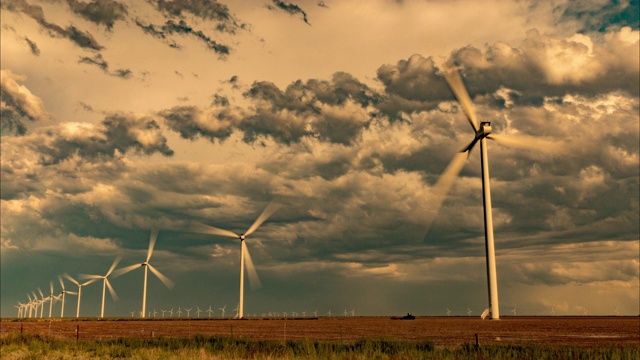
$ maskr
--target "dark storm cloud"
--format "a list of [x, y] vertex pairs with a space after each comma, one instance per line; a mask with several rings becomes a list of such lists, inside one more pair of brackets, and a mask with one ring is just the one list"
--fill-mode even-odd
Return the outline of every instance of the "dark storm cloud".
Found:
[[114, 71], [109, 71], [109, 64], [104, 59], [101, 54], [97, 54], [92, 57], [80, 57], [78, 62], [81, 64], [88, 64], [98, 66], [101, 70], [107, 74], [125, 79], [131, 78], [132, 74], [131, 70], [127, 69], [118, 69]]
[[212, 142], [216, 140], [223, 141], [231, 135], [234, 129], [235, 124], [238, 120], [237, 116], [233, 113], [233, 109], [229, 107], [227, 103], [215, 108], [205, 111], [193, 106], [181, 106], [160, 112], [159, 115], [163, 117], [168, 127], [173, 130], [179, 133], [182, 138], [194, 140], [200, 137], [208, 138]]
[[[273, 83], [265, 82], [254, 83], [244, 96], [254, 101], [256, 113], [244, 119], [239, 126], [244, 133], [245, 141], [252, 142], [263, 136], [270, 136], [279, 142], [288, 143], [298, 142], [304, 137], [317, 137], [324, 141], [343, 144], [348, 144], [355, 140], [362, 130], [366, 128], [372, 119], [379, 115], [374, 106], [383, 100], [377, 92], [347, 73], [335, 73], [331, 81], [311, 79], [305, 83], [299, 80], [291, 84], [283, 91], [276, 87]], [[343, 111], [345, 107], [352, 106], [349, 111]]]
[[640, 25], [640, 6], [638, 0], [615, 0], [617, 1], [595, 2], [578, 2], [570, 1], [562, 6], [567, 6], [563, 9], [561, 21], [576, 20], [584, 24], [579, 31], [585, 33], [596, 31], [601, 32], [626, 26], [638, 29]]
[[42, 102], [39, 98], [35, 96], [25, 87], [17, 83], [25, 80], [26, 78], [15, 74], [8, 70], [1, 70], [0, 87], [0, 97], [1, 103], [0, 112], [1, 128], [3, 134], [13, 133], [17, 135], [24, 135], [27, 131], [27, 122], [32, 122], [45, 119], [46, 116]]
[[74, 124], [64, 127], [51, 128], [43, 133], [36, 135], [25, 141], [31, 141], [31, 145], [39, 155], [39, 162], [46, 165], [53, 165], [76, 156], [89, 161], [100, 161], [104, 158], [111, 158], [123, 155], [131, 152], [149, 155], [155, 153], [159, 153], [165, 156], [173, 156], [173, 151], [168, 147], [167, 142], [155, 120], [144, 117], [140, 118], [127, 115], [110, 115], [103, 120], [100, 126], [96, 127]]
[[278, 9], [285, 11], [291, 15], [295, 15], [299, 14], [302, 15], [304, 22], [310, 25], [305, 11], [301, 9], [297, 4], [291, 3], [279, 0], [272, 0], [273, 5], [269, 5], [268, 8], [273, 10]]
[[65, 0], [73, 12], [80, 15], [84, 18], [99, 25], [104, 25], [107, 30], [111, 30], [113, 27], [116, 21], [125, 19], [126, 15], [128, 15], [127, 6], [119, 2], [112, 0], [94, 0], [90, 2], [87, 2], [75, 0]]
[[[614, 91], [623, 91], [635, 96], [639, 94], [639, 82], [637, 41], [629, 41], [633, 36], [629, 28], [624, 28], [617, 32], [608, 33], [604, 39], [596, 39], [591, 50], [589, 44], [594, 40], [579, 36], [567, 39], [552, 38], [541, 34], [536, 31], [530, 31], [521, 48], [515, 48], [503, 43], [488, 45], [484, 51], [470, 46], [454, 51], [451, 56], [451, 60], [460, 66], [466, 84], [472, 96], [483, 94], [493, 94], [502, 87], [510, 90], [510, 100], [523, 104], [542, 105], [544, 97], [561, 97], [567, 94], [574, 93], [593, 96]], [[385, 65], [378, 69], [378, 78], [385, 86], [386, 91], [408, 100], [427, 102], [447, 100], [452, 98], [439, 70], [431, 58], [415, 55], [407, 60], [401, 60], [395, 65]], [[497, 101], [496, 105], [504, 104]]]
[[24, 38], [24, 39], [27, 43], [33, 55], [38, 56], [40, 55], [40, 50], [35, 42], [31, 40], [27, 37]]
[[70, 40], [80, 47], [96, 50], [100, 50], [103, 48], [93, 37], [88, 31], [84, 32], [72, 25], [70, 25], [65, 29], [53, 23], [48, 22], [45, 17], [43, 9], [37, 5], [31, 5], [25, 0], [10, 0], [2, 2], [1, 7], [7, 10], [22, 13], [37, 21], [39, 25], [40, 25], [48, 31], [51, 36], [60, 36]]

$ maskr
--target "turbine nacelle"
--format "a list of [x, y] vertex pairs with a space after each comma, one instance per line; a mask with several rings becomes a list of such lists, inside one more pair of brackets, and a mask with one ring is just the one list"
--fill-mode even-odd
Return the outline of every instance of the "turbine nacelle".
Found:
[[241, 234], [237, 237], [242, 241], [244, 241], [246, 237], [245, 236], [244, 234]]
[[475, 132], [475, 137], [474, 139], [468, 146], [461, 150], [461, 152], [465, 153], [466, 152], [470, 153], [470, 152], [478, 141], [489, 136], [491, 134], [492, 130], [490, 123], [491, 122], [481, 122], [480, 126], [479, 127]]

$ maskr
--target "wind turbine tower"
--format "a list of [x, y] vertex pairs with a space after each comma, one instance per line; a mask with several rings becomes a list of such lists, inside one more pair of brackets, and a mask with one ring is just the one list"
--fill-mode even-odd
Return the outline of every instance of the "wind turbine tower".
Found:
[[173, 282], [161, 273], [154, 267], [149, 262], [152, 255], [159, 231], [155, 229], [151, 231], [149, 246], [146, 259], [143, 263], [136, 264], [117, 270], [113, 274], [114, 277], [118, 277], [135, 269], [142, 267], [144, 268], [144, 278], [143, 291], [142, 306], [141, 317], [145, 318], [146, 310], [147, 287], [148, 271], [149, 270], [169, 288], [174, 286]]
[[244, 273], [246, 264], [250, 282], [252, 287], [261, 287], [260, 282], [245, 241], [247, 237], [257, 230], [262, 223], [266, 221], [281, 205], [271, 201], [259, 216], [245, 233], [239, 234], [226, 230], [207, 225], [195, 223], [191, 230], [200, 233], [212, 234], [239, 239], [241, 245], [240, 268], [239, 302], [238, 307], [237, 318], [242, 320], [244, 313]]
[[486, 140], [493, 131], [489, 122], [481, 122], [479, 125], [476, 117], [474, 108], [468, 93], [457, 70], [450, 68], [444, 71], [445, 78], [449, 86], [462, 108], [464, 113], [475, 133], [474, 138], [468, 146], [461, 151], [462, 154], [469, 154], [477, 142], [480, 142], [482, 179], [485, 240], [486, 261], [490, 318], [495, 320], [499, 319], [498, 289], [493, 229], [491, 196], [488, 157]]

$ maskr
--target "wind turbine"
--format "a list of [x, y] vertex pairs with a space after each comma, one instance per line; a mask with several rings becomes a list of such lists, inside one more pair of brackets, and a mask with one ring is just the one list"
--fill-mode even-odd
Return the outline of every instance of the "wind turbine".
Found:
[[142, 317], [145, 318], [146, 308], [147, 287], [148, 269], [169, 288], [173, 288], [174, 283], [155, 268], [149, 262], [152, 255], [154, 246], [157, 239], [158, 234], [158, 230], [155, 229], [151, 231], [150, 240], [147, 256], [146, 260], [142, 263], [133, 265], [123, 268], [116, 270], [113, 274], [114, 277], [117, 277], [127, 273], [135, 269], [142, 267], [144, 268], [144, 281], [143, 288], [142, 311]]
[[241, 244], [240, 269], [240, 279], [239, 302], [237, 317], [239, 319], [243, 318], [244, 298], [244, 277], [245, 261], [247, 268], [250, 284], [254, 288], [259, 288], [261, 285], [256, 271], [247, 247], [245, 243], [245, 238], [257, 230], [259, 226], [271, 216], [281, 205], [271, 201], [245, 233], [239, 234], [226, 230], [207, 225], [197, 223], [191, 228], [195, 232], [218, 235], [239, 239]]
[[221, 315], [223, 319], [225, 316], [225, 310], [227, 305], [226, 305], [222, 307], [217, 310], [221, 310]]
[[37, 288], [38, 291], [40, 295], [41, 299], [39, 300], [40, 304], [40, 318], [43, 318], [44, 304], [46, 303], [47, 299], [40, 288]]
[[78, 291], [77, 296], [78, 294], [77, 307], [76, 318], [80, 317], [79, 316], [80, 309], [81, 295], [82, 287], [90, 284], [96, 281], [98, 279], [92, 279], [81, 284], [76, 280], [66, 273], [62, 275], [67, 278], [69, 280], [74, 283], [78, 286]]
[[78, 293], [69, 291], [66, 291], [62, 277], [63, 276], [58, 276], [59, 281], [61, 285], [62, 290], [59, 296], [61, 296], [62, 300], [61, 311], [61, 318], [65, 317], [64, 316], [65, 298], [65, 296], [67, 293], [73, 295], [78, 295]]
[[492, 132], [490, 122], [478, 122], [471, 99], [461, 78], [457, 71], [450, 66], [442, 72], [452, 92], [458, 101], [468, 121], [475, 133], [473, 140], [453, 158], [434, 187], [436, 198], [436, 211], [440, 206], [444, 197], [451, 186], [455, 178], [461, 170], [466, 160], [476, 143], [480, 142], [481, 159], [485, 237], [486, 262], [489, 299], [489, 311], [491, 319], [499, 319], [498, 289], [495, 256], [492, 211], [489, 177], [489, 169], [486, 140]]
[[108, 279], [108, 278], [112, 273], [115, 268], [121, 259], [120, 257], [116, 257], [112, 265], [108, 271], [104, 276], [98, 275], [89, 275], [81, 274], [80, 277], [87, 279], [93, 279], [94, 281], [102, 279], [103, 281], [103, 289], [102, 300], [101, 313], [100, 317], [103, 318], [104, 316], [104, 309], [106, 288], [108, 287], [113, 300], [116, 301], [118, 300], [117, 294], [115, 292]]
[[451, 316], [451, 311], [448, 307], [447, 310], [447, 316]]
[[47, 297], [49, 302], [50, 307], [49, 312], [49, 318], [53, 317], [52, 316], [52, 306], [55, 299], [53, 292], [54, 288], [53, 281], [50, 281], [50, 295]]

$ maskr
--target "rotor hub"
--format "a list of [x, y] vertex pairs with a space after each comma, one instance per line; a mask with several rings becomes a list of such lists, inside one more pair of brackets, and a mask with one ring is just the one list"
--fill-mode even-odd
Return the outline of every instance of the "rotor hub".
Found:
[[240, 240], [243, 241], [245, 240], [245, 235], [243, 234], [242, 233], [239, 237]]
[[482, 138], [486, 137], [491, 134], [492, 130], [490, 123], [491, 122], [481, 122], [479, 129], [476, 132], [476, 137], [478, 138]]

